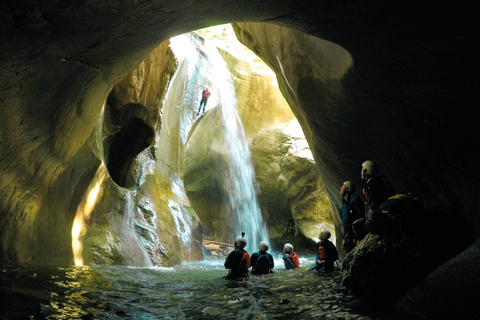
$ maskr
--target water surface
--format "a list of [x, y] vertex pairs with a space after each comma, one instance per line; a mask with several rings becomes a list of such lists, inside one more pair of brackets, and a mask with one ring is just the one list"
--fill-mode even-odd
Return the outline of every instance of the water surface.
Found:
[[296, 270], [285, 270], [279, 255], [275, 257], [276, 269], [273, 275], [261, 276], [252, 276], [246, 281], [225, 280], [221, 277], [227, 273], [223, 266], [224, 259], [211, 259], [195, 263], [184, 263], [173, 268], [152, 267], [148, 268], [137, 268], [118, 266], [98, 266], [46, 269], [2, 269], [0, 292], [2, 298], [0, 304], [0, 319], [403, 319], [390, 311], [382, 311], [368, 306], [362, 303], [341, 286], [341, 273], [339, 269], [332, 273], [319, 275], [307, 269], [313, 262], [313, 256], [301, 258], [300, 268]]

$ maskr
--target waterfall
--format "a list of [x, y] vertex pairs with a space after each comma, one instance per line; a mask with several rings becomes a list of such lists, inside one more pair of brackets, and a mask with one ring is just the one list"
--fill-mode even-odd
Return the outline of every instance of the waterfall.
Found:
[[144, 266], [149, 267], [153, 266], [143, 240], [136, 231], [135, 206], [135, 202], [134, 200], [136, 191], [125, 191], [125, 207], [123, 217], [121, 232], [122, 243], [124, 254], [128, 261], [128, 265], [135, 266]]
[[215, 46], [206, 44], [204, 49], [213, 65], [210, 76], [212, 85], [220, 95], [220, 102], [222, 118], [222, 127], [224, 128], [226, 153], [228, 157], [229, 168], [224, 180], [224, 187], [227, 191], [229, 195], [229, 210], [234, 222], [234, 226], [233, 230], [238, 233], [234, 237], [240, 236], [242, 231], [246, 233], [247, 245], [247, 251], [251, 253], [258, 250], [258, 243], [263, 240], [268, 242], [268, 234], [264, 223], [262, 217], [257, 197], [257, 187], [254, 170], [251, 160], [251, 154], [249, 149], [242, 122], [239, 116], [237, 108], [237, 102], [233, 80], [224, 60]]
[[[190, 102], [194, 101], [192, 110], [187, 114], [197, 114], [199, 92], [208, 86], [214, 91], [207, 104], [206, 111], [215, 106], [221, 108], [221, 119], [222, 123], [216, 124], [224, 128], [224, 137], [229, 166], [228, 172], [223, 176], [224, 188], [230, 196], [226, 205], [227, 214], [233, 222], [233, 226], [228, 226], [233, 232], [232, 237], [224, 241], [231, 241], [245, 231], [248, 245], [247, 249], [250, 253], [257, 251], [258, 243], [263, 240], [268, 241], [268, 234], [263, 221], [257, 198], [257, 192], [254, 169], [251, 160], [251, 156], [241, 119], [238, 114], [236, 97], [234, 85], [224, 60], [215, 46], [208, 41], [191, 34], [186, 34], [171, 39], [171, 49], [177, 57], [188, 78], [184, 89], [183, 98]], [[180, 126], [190, 129], [191, 125], [185, 118]], [[189, 121], [198, 121], [196, 118]]]

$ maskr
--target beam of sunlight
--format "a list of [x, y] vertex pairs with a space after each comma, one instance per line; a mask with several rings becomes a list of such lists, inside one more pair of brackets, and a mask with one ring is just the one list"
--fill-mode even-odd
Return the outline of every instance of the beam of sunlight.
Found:
[[94, 208], [97, 201], [101, 196], [103, 189], [102, 185], [107, 175], [107, 170], [104, 164], [102, 163], [97, 170], [95, 175], [86, 192], [86, 196], [78, 206], [72, 229], [72, 248], [75, 265], [78, 266], [83, 265], [83, 246], [81, 238], [87, 232], [86, 224]]

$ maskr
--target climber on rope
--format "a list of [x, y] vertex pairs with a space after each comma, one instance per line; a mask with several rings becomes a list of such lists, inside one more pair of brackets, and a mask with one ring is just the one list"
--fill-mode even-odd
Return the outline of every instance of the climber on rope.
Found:
[[251, 259], [252, 275], [263, 275], [273, 273], [272, 269], [274, 268], [274, 260], [271, 254], [266, 252], [269, 250], [269, 245], [266, 241], [261, 241], [258, 247], [259, 251], [252, 254]]
[[365, 209], [364, 205], [362, 201], [355, 193], [355, 186], [349, 181], [347, 181], [342, 184], [340, 191], [340, 195], [342, 196], [342, 207], [340, 213], [344, 227], [344, 238], [342, 242], [342, 248], [346, 250], [347, 253], [351, 251], [355, 246], [357, 241], [361, 240], [363, 237], [356, 235], [353, 230], [353, 226], [354, 222], [359, 222], [359, 219], [363, 219], [365, 215]]
[[227, 279], [232, 279], [239, 280], [248, 277], [248, 270], [251, 261], [250, 256], [246, 250], [244, 249], [247, 244], [247, 242], [244, 237], [245, 233], [242, 231], [242, 236], [236, 238], [234, 246], [234, 250], [230, 252], [225, 261], [224, 265], [226, 269], [229, 269], [229, 274], [223, 278]]
[[337, 259], [338, 261], [338, 252], [335, 246], [332, 242], [328, 240], [331, 236], [331, 232], [324, 228], [319, 235], [320, 240], [317, 244], [317, 251], [315, 264], [309, 269], [314, 270], [318, 272], [329, 272], [334, 270], [334, 264]]
[[205, 111], [205, 107], [208, 99], [210, 95], [210, 92], [208, 88], [206, 88], [206, 89], [202, 91], [202, 96], [199, 108], [197, 112], [197, 117], [200, 113], [201, 108], [202, 110], [202, 103], [203, 105], [203, 109], [202, 113], [206, 112]]
[[290, 269], [294, 269], [299, 267], [299, 260], [298, 256], [293, 250], [293, 245], [289, 243], [286, 243], [283, 250], [284, 254], [282, 258], [283, 258], [285, 267], [285, 269], [289, 270]]

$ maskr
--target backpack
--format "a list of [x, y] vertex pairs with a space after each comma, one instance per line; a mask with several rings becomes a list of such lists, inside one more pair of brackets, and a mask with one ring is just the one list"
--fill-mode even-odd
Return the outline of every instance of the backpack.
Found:
[[203, 97], [208, 98], [210, 93], [209, 91], [204, 91], [203, 96]]
[[243, 251], [243, 255], [241, 260], [239, 264], [239, 268], [242, 269], [248, 269], [250, 266], [250, 257], [247, 251], [243, 250], [241, 252]]
[[326, 259], [326, 251], [324, 246], [320, 245], [318, 248], [318, 255], [319, 259], [324, 260]]
[[265, 254], [260, 253], [260, 254], [253, 267], [254, 271], [255, 269], [255, 274], [268, 274], [270, 270], [270, 261], [269, 257]]

